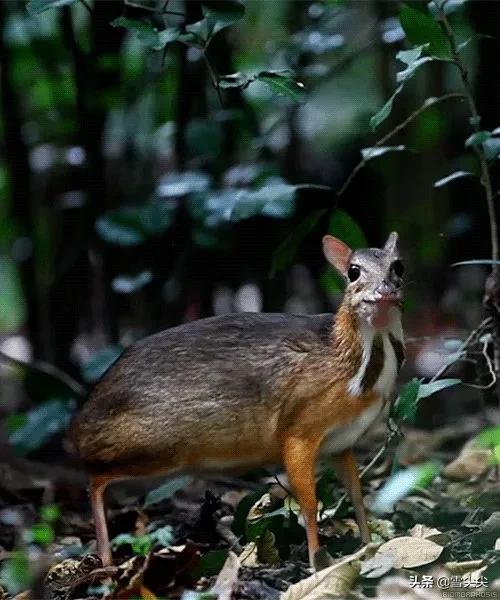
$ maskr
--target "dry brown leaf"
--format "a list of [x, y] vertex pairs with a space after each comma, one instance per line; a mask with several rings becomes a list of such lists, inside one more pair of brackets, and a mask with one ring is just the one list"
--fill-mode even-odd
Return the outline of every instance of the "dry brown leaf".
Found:
[[412, 568], [428, 564], [434, 562], [441, 554], [444, 548], [434, 542], [427, 539], [407, 536], [401, 536], [388, 541], [379, 548], [378, 553], [386, 553], [393, 552], [395, 556], [394, 566], [397, 568]]
[[381, 577], [393, 569], [395, 562], [395, 557], [394, 553], [377, 552], [373, 557], [362, 562], [360, 574], [367, 578], [379, 578]]
[[447, 478], [460, 481], [464, 481], [474, 477], [480, 476], [487, 472], [491, 467], [491, 458], [492, 454], [490, 449], [480, 448], [467, 444], [462, 449], [457, 458], [447, 465], [443, 471], [443, 475]]
[[438, 534], [438, 535], [442, 533], [441, 531], [435, 528], [432, 528], [422, 524], [416, 523], [409, 531], [411, 537], [424, 538]]
[[359, 575], [361, 566], [361, 559], [373, 555], [377, 547], [375, 544], [368, 544], [356, 553], [349, 555], [332, 565], [289, 587], [287, 591], [280, 595], [280, 600], [326, 600], [332, 598], [340, 598], [345, 596], [352, 588]]
[[232, 594], [238, 579], [238, 575], [241, 564], [237, 555], [234, 552], [230, 551], [224, 565], [217, 578], [210, 592], [217, 595], [218, 600], [231, 600]]

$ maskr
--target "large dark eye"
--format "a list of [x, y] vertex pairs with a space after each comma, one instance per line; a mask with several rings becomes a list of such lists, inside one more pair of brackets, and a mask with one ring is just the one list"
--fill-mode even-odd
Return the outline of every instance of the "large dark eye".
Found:
[[350, 265], [350, 266], [347, 273], [348, 279], [352, 282], [356, 281], [359, 277], [361, 272], [359, 266], [352, 264], [354, 265]]
[[401, 260], [397, 260], [392, 263], [392, 268], [394, 272], [397, 277], [401, 277], [403, 276], [405, 271], [404, 266]]

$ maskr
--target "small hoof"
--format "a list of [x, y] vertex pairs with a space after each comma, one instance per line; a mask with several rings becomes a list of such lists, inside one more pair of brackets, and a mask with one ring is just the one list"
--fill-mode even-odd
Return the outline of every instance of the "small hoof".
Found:
[[334, 560], [331, 556], [327, 550], [325, 546], [321, 546], [314, 554], [312, 562], [312, 566], [316, 571], [320, 571], [334, 564]]

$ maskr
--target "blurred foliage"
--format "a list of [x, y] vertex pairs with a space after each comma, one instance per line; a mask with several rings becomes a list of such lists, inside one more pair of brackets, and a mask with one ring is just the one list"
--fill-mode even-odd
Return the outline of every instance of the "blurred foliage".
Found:
[[[319, 249], [321, 236], [328, 231], [355, 248], [382, 243], [390, 229], [398, 229], [416, 280], [432, 271], [428, 286], [414, 285], [408, 292], [409, 308], [428, 307], [443, 293], [443, 264], [460, 259], [473, 231], [484, 225], [484, 214], [464, 197], [480, 183], [470, 153], [480, 148], [493, 166], [500, 152], [498, 123], [466, 123], [460, 103], [439, 103], [444, 94], [457, 91], [454, 78], [447, 73], [452, 56], [431, 2], [268, 2], [264, 0], [121, 1], [32, 0], [2, 4], [2, 155], [0, 163], [0, 331], [9, 351], [20, 333], [20, 362], [45, 361], [61, 371], [40, 371], [19, 364], [8, 373], [28, 393], [4, 404], [8, 439], [24, 455], [43, 447], [65, 428], [78, 398], [101, 377], [130, 342], [158, 329], [226, 310], [307, 311], [332, 310], [343, 288], [343, 280], [325, 265]], [[467, 3], [458, 0], [445, 5], [470, 72], [488, 68], [481, 48], [489, 41], [476, 27]], [[398, 418], [411, 421], [428, 384], [413, 381], [401, 392]], [[256, 290], [259, 302], [241, 303], [239, 294], [248, 287]], [[413, 111], [420, 111], [406, 132], [393, 127]], [[471, 258], [488, 252], [482, 235]], [[294, 280], [295, 267], [305, 268], [303, 281]], [[453, 313], [455, 323], [467, 322], [467, 315]], [[61, 372], [74, 379], [61, 381]]]

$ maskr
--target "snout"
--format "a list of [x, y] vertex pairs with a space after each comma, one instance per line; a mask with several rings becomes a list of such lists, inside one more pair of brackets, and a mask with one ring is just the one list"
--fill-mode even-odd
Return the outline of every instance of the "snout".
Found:
[[402, 291], [393, 284], [384, 280], [376, 290], [377, 302], [381, 302], [398, 305], [402, 302]]

